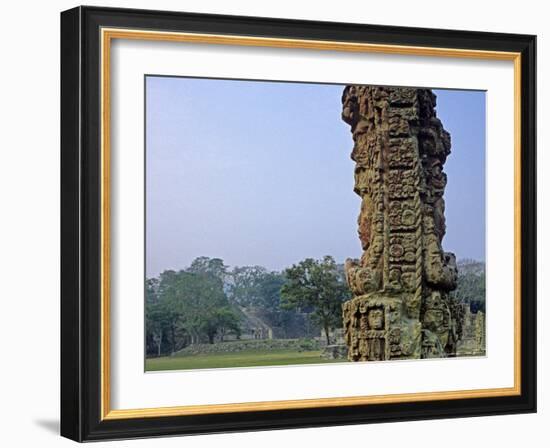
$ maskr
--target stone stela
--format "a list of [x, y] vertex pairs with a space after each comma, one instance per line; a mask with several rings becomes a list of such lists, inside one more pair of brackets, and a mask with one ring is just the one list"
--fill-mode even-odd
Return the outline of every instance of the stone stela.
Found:
[[456, 288], [457, 270], [454, 254], [442, 251], [442, 241], [445, 233], [444, 192], [447, 180], [443, 167], [451, 148], [450, 136], [436, 115], [436, 95], [427, 89], [357, 86], [346, 86], [343, 93], [343, 120], [351, 126], [354, 145], [351, 157], [356, 164], [354, 190], [361, 198], [361, 207], [358, 219], [358, 233], [363, 252], [360, 260], [345, 260], [346, 279], [354, 297], [343, 305], [344, 332], [350, 361], [375, 361], [397, 359], [437, 358], [455, 356], [461, 322], [462, 309], [448, 294]]

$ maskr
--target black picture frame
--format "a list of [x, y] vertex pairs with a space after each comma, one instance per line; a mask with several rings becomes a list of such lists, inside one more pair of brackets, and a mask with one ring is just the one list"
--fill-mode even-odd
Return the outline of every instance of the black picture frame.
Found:
[[[61, 423], [61, 435], [79, 441], [306, 427], [536, 412], [536, 146], [536, 36], [525, 35], [324, 22], [92, 7], [78, 7], [61, 13]], [[100, 100], [101, 96], [100, 31], [104, 27], [294, 39], [383, 44], [521, 53], [521, 236], [520, 240], [521, 306], [521, 394], [510, 396], [311, 408], [219, 413], [196, 415], [109, 419], [101, 419], [101, 205]]]

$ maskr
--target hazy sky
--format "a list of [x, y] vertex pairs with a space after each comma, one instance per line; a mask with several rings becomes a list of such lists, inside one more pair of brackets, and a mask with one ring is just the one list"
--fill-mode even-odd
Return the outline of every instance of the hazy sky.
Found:
[[[148, 277], [157, 275], [164, 269], [184, 269], [198, 256], [220, 257], [230, 266], [261, 265], [269, 269], [280, 270], [307, 257], [318, 258], [330, 253], [339, 263], [349, 257], [357, 258], [362, 254], [355, 226], [361, 200], [353, 191], [352, 137], [348, 126], [340, 119], [342, 85], [329, 85], [156, 77], [146, 79], [146, 273]], [[444, 250], [455, 252], [458, 258], [485, 259], [485, 92], [436, 90], [437, 98], [437, 113], [452, 137], [452, 153], [445, 164], [448, 180], [445, 196], [446, 204], [447, 234], [443, 242]]]

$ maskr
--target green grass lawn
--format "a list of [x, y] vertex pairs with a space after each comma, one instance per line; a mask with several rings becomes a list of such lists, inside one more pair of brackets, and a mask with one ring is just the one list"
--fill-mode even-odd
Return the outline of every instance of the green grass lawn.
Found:
[[191, 369], [206, 369], [228, 367], [240, 367], [263, 366], [307, 364], [346, 362], [342, 360], [327, 360], [320, 357], [320, 351], [311, 351], [273, 350], [271, 351], [244, 351], [233, 353], [224, 353], [202, 354], [190, 355], [174, 357], [165, 357], [146, 359], [146, 371], [178, 370]]

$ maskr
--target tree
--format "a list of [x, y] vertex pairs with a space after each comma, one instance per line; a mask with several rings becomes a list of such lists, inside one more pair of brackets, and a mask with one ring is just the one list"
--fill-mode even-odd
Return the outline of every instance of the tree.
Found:
[[216, 335], [219, 335], [221, 340], [223, 341], [224, 336], [231, 331], [239, 336], [240, 334], [239, 318], [233, 310], [227, 306], [224, 307], [210, 310], [202, 316], [201, 329], [207, 335], [209, 344], [213, 344]]
[[146, 343], [150, 351], [156, 353], [157, 357], [161, 355], [163, 348], [163, 341], [166, 337], [167, 320], [166, 311], [159, 301], [159, 280], [155, 278], [146, 280], [145, 291], [146, 339]]
[[458, 273], [457, 288], [450, 294], [460, 302], [469, 304], [470, 308], [473, 313], [480, 311], [485, 312], [485, 284], [486, 280], [485, 267], [485, 263], [467, 259], [458, 262]]
[[257, 305], [261, 300], [259, 288], [259, 283], [262, 276], [266, 274], [267, 270], [263, 267], [259, 266], [245, 266], [241, 267], [235, 267], [231, 272], [231, 283], [229, 287], [229, 294], [232, 300], [239, 305], [244, 307]]
[[273, 311], [278, 310], [280, 299], [280, 290], [285, 281], [284, 276], [277, 272], [269, 272], [264, 267], [258, 266], [245, 266], [234, 268], [231, 273], [231, 284], [229, 288], [230, 299], [241, 306], [253, 306], [267, 309]]
[[224, 263], [222, 259], [218, 258], [211, 258], [203, 256], [194, 259], [190, 266], [186, 271], [191, 273], [207, 275], [217, 279], [223, 283], [224, 283], [227, 275], [227, 267]]
[[205, 337], [212, 343], [220, 320], [217, 314], [220, 309], [230, 306], [224, 292], [222, 282], [210, 272], [196, 272], [180, 271], [176, 277], [174, 287], [173, 294], [166, 294], [166, 300], [172, 302], [180, 317], [180, 323], [179, 328], [189, 336], [191, 343], [199, 342]]
[[169, 336], [170, 321], [173, 317], [173, 313], [161, 302], [146, 302], [146, 333], [150, 338], [156, 349], [156, 355], [159, 356], [166, 350], [163, 350], [166, 345], [163, 345], [163, 341], [167, 341]]
[[179, 311], [166, 292], [167, 287], [177, 274], [173, 271], [166, 271], [161, 275], [160, 279], [154, 278], [146, 280], [145, 291], [146, 301], [145, 305], [146, 317], [146, 344], [156, 346], [156, 355], [167, 352], [173, 352], [177, 350], [177, 330], [180, 319], [180, 315]]
[[146, 340], [147, 352], [158, 355], [177, 351], [189, 344], [205, 341], [213, 343], [216, 336], [222, 338], [230, 332], [240, 335], [239, 316], [232, 307], [225, 293], [224, 279], [227, 269], [221, 259], [202, 257], [196, 258], [188, 269], [178, 271], [168, 270], [161, 273], [159, 277], [146, 280]]
[[312, 321], [323, 328], [326, 338], [327, 344], [330, 344], [330, 330], [342, 326], [342, 303], [349, 298], [350, 294], [347, 286], [333, 258], [326, 255], [322, 260], [306, 259], [298, 264], [286, 269], [285, 273], [287, 282], [283, 285], [281, 291], [282, 307], [288, 309], [309, 310]]
[[283, 274], [276, 272], [267, 272], [259, 279], [258, 286], [259, 294], [261, 306], [271, 311], [279, 311], [281, 302], [281, 290], [286, 281], [285, 277]]

